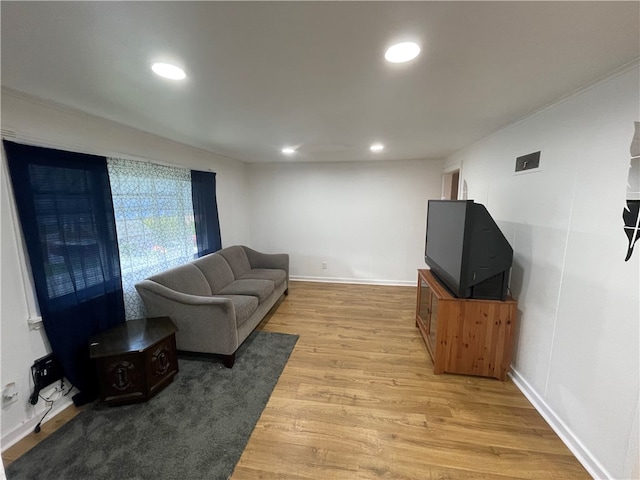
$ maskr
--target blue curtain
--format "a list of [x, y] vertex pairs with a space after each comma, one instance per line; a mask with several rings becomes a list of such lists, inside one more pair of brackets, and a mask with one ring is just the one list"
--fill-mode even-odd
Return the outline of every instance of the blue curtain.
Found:
[[24, 145], [3, 141], [19, 216], [35, 283], [36, 292], [45, 330], [53, 352], [61, 363], [66, 377], [81, 392], [74, 396], [74, 404], [79, 405], [97, 398], [98, 388], [95, 367], [89, 356], [89, 337], [125, 321], [124, 307], [116, 232], [106, 158]]
[[221, 249], [221, 237], [216, 196], [216, 174], [211, 172], [206, 172], [191, 170], [192, 194], [193, 208], [195, 223], [197, 250], [197, 256], [200, 257], [217, 251]]

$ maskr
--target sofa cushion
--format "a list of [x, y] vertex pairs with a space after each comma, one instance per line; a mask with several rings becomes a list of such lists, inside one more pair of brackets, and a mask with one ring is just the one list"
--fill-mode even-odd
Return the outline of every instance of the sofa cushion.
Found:
[[242, 295], [219, 295], [222, 297], [229, 298], [234, 305], [236, 318], [236, 326], [238, 327], [245, 323], [248, 318], [255, 312], [258, 306], [258, 298], [254, 296]]
[[210, 296], [212, 292], [207, 280], [199, 268], [192, 264], [188, 263], [156, 274], [149, 277], [149, 279], [166, 287], [175, 291], [187, 294], [205, 296]]
[[248, 295], [257, 297], [260, 303], [261, 303], [273, 293], [275, 289], [275, 284], [272, 280], [256, 279], [243, 279], [241, 280], [236, 280], [218, 292], [221, 295]]
[[233, 246], [221, 250], [215, 253], [223, 256], [228, 263], [233, 273], [236, 280], [240, 278], [250, 270], [251, 268], [248, 258], [244, 249], [240, 246]]
[[277, 288], [278, 286], [286, 280], [286, 273], [284, 270], [276, 269], [252, 269], [244, 275], [239, 279], [257, 279], [272, 280]]
[[213, 253], [202, 257], [192, 262], [195, 265], [200, 269], [207, 280], [210, 286], [212, 293], [215, 294], [234, 281], [234, 275], [229, 265], [223, 256], [216, 253]]

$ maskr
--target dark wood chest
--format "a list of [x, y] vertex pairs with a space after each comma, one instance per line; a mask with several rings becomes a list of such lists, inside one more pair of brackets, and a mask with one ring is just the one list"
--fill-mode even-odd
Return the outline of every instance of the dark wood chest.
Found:
[[175, 338], [176, 327], [168, 317], [130, 320], [116, 327], [105, 331], [91, 339], [90, 348], [90, 357], [96, 360], [100, 389], [100, 399], [110, 405], [134, 403], [147, 401], [170, 383], [178, 371], [178, 365]]

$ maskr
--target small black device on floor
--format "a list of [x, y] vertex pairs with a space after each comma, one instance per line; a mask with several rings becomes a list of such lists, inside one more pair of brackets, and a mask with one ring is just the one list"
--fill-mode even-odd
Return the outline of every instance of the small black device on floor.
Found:
[[40, 391], [58, 380], [63, 380], [63, 371], [61, 366], [53, 354], [48, 354], [35, 361], [31, 368], [32, 376], [34, 384], [34, 391], [30, 398], [30, 403], [33, 405], [37, 404]]
[[[30, 404], [36, 405], [40, 396], [40, 391], [60, 379], [62, 388], [64, 374], [61, 366], [53, 354], [48, 354], [36, 360], [32, 366], [31, 371], [34, 387], [33, 393], [30, 398]], [[53, 406], [53, 401], [46, 399], [42, 399], [49, 403], [49, 408], [34, 429], [34, 433], [40, 433], [42, 422]]]

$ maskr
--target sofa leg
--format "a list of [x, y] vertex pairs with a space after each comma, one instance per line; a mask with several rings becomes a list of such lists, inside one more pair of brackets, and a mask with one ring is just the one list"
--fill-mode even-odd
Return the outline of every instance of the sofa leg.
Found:
[[231, 368], [234, 366], [235, 360], [235, 351], [233, 354], [229, 355], [222, 355], [223, 363], [226, 368]]
[[284, 291], [284, 295], [287, 296], [288, 296], [289, 292], [288, 288]]

